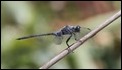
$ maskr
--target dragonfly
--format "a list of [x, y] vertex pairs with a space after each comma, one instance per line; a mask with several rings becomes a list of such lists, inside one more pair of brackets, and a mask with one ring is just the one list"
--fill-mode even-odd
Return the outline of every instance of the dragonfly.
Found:
[[23, 37], [17, 38], [17, 40], [22, 40], [30, 38], [38, 37], [43, 36], [47, 36], [52, 35], [56, 38], [54, 38], [56, 44], [59, 45], [61, 44], [63, 39], [65, 35], [69, 35], [69, 36], [66, 41], [66, 44], [68, 47], [72, 46], [68, 44], [68, 43], [72, 36], [73, 37], [74, 35], [74, 39], [77, 41], [81, 38], [79, 37], [82, 37], [91, 31], [91, 29], [90, 28], [82, 27], [78, 25], [76, 26], [67, 25], [57, 31], [55, 32], [42, 34], [34, 35], [27, 36]]

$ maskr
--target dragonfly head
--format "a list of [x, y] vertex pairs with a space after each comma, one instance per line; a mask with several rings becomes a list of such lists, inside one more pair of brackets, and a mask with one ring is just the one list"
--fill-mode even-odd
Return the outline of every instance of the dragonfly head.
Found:
[[81, 28], [78, 24], [75, 28], [75, 32], [80, 32], [80, 28]]

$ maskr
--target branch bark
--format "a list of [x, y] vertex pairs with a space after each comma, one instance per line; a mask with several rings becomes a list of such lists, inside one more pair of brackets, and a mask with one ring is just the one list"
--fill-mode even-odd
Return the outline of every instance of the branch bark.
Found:
[[[116, 14], [109, 18], [104, 22], [100, 24], [100, 25], [90, 32], [79, 40], [80, 41], [75, 42], [72, 46], [67, 49], [68, 48], [65, 49], [53, 58], [41, 67], [38, 69], [47, 69], [53, 65], [66, 56], [77, 48], [81, 45], [86, 41], [95, 35], [100, 31], [106, 27], [114, 21], [121, 16], [121, 9], [120, 11], [116, 13]], [[70, 52], [69, 50], [70, 48]]]

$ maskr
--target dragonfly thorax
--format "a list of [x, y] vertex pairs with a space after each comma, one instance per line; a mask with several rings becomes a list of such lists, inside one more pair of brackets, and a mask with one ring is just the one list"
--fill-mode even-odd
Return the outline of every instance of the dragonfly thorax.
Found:
[[78, 26], [65, 26], [65, 27], [61, 29], [61, 30], [56, 32], [55, 35], [58, 36], [65, 35], [69, 35], [76, 32], [80, 32], [80, 28], [82, 27]]

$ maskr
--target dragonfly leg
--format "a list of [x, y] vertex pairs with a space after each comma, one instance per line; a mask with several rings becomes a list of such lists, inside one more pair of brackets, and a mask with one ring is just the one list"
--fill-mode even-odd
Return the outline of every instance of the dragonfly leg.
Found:
[[72, 36], [72, 33], [66, 41], [66, 43], [69, 49], [70, 45], [68, 43], [69, 41]]
[[77, 41], [76, 34], [74, 33], [73, 32], [75, 40]]
[[[71, 37], [72, 37], [72, 33], [67, 40], [66, 43], [68, 47], [67, 50], [68, 48], [68, 52], [71, 52], [71, 49], [69, 47], [73, 45], [74, 43], [70, 45], [68, 43]], [[73, 50], [72, 52], [74, 53]]]

